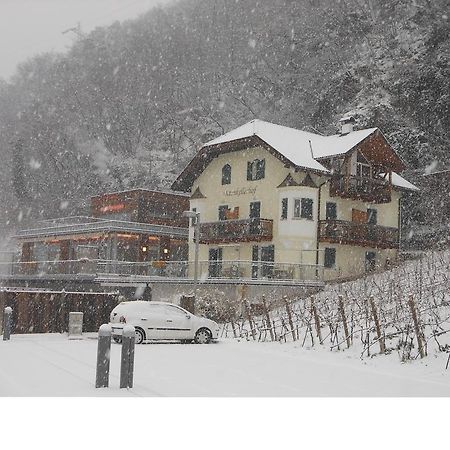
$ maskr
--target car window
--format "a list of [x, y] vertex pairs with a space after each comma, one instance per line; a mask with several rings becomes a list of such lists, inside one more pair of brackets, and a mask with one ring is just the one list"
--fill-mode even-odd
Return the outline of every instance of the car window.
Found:
[[185, 316], [186, 314], [185, 312], [175, 306], [167, 305], [165, 305], [166, 311], [169, 315], [174, 315]]
[[165, 305], [157, 305], [155, 304], [151, 305], [151, 304], [147, 306], [149, 306], [149, 310], [151, 314], [159, 315], [164, 314], [166, 314]]

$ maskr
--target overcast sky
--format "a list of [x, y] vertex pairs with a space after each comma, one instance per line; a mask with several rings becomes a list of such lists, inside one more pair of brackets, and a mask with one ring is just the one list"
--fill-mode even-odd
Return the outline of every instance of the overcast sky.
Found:
[[98, 26], [108, 25], [117, 20], [121, 21], [134, 18], [156, 5], [169, 3], [174, 0], [0, 0], [0, 77], [7, 79], [14, 73], [17, 64], [36, 54], [49, 51], [64, 51], [73, 41], [75, 33], [69, 32], [62, 34], [66, 30], [75, 27], [80, 23], [82, 31], [87, 32]]

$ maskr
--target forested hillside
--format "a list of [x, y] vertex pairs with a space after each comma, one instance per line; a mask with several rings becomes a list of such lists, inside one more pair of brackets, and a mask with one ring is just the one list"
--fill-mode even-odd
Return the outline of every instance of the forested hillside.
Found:
[[[97, 29], [88, 34], [78, 31], [71, 49], [66, 54], [43, 54], [21, 64], [10, 82], [0, 80], [0, 225], [7, 233], [20, 223], [27, 224], [41, 217], [86, 213], [86, 200], [90, 194], [134, 187], [167, 187], [203, 142], [255, 117], [285, 125], [322, 133], [335, 133], [338, 118], [349, 111], [357, 117], [358, 127], [379, 126], [410, 168], [409, 180], [420, 183], [420, 174], [448, 168], [450, 132], [449, 0], [183, 0], [168, 7], [154, 9], [136, 20]], [[415, 200], [415, 210], [420, 210], [419, 202]]]

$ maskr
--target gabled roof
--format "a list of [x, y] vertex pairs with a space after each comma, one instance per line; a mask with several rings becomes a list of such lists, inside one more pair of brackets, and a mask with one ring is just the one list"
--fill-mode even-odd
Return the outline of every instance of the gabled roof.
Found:
[[[330, 171], [320, 163], [321, 159], [345, 154], [363, 141], [377, 132], [379, 128], [372, 128], [355, 131], [342, 135], [323, 136], [255, 119], [210, 141], [205, 144], [182, 172], [172, 186], [173, 189], [188, 190], [192, 184], [213, 158], [221, 154], [260, 145], [264, 147], [286, 164], [298, 168], [311, 170], [318, 173], [326, 174]], [[396, 180], [403, 179], [397, 175]], [[392, 151], [393, 155], [399, 159], [397, 155]]]
[[271, 123], [255, 119], [219, 137], [204, 144], [204, 147], [252, 136], [257, 135], [272, 147], [281, 153], [293, 163], [298, 166], [327, 171], [316, 159], [335, 155], [344, 154], [378, 129], [372, 128], [356, 131], [343, 135], [324, 136]]

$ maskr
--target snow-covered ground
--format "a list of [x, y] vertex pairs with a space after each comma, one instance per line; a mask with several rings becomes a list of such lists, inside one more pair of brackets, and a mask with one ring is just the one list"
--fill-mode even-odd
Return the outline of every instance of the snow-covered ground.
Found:
[[70, 340], [63, 334], [43, 334], [13, 335], [10, 341], [0, 341], [0, 396], [135, 396], [216, 397], [231, 396], [250, 397], [259, 396], [282, 397], [309, 396], [339, 397], [370, 396], [450, 396], [450, 371], [445, 371], [446, 355], [441, 353], [413, 363], [400, 364], [396, 354], [360, 360], [356, 352], [333, 352], [317, 346], [311, 349], [303, 348], [297, 343], [257, 343], [252, 341], [225, 339], [210, 345], [192, 345], [153, 343], [136, 346], [134, 387], [129, 390], [119, 389], [119, 366], [121, 346], [113, 343], [111, 355], [110, 389], [94, 389], [97, 343], [96, 334], [85, 334], [81, 340]]

